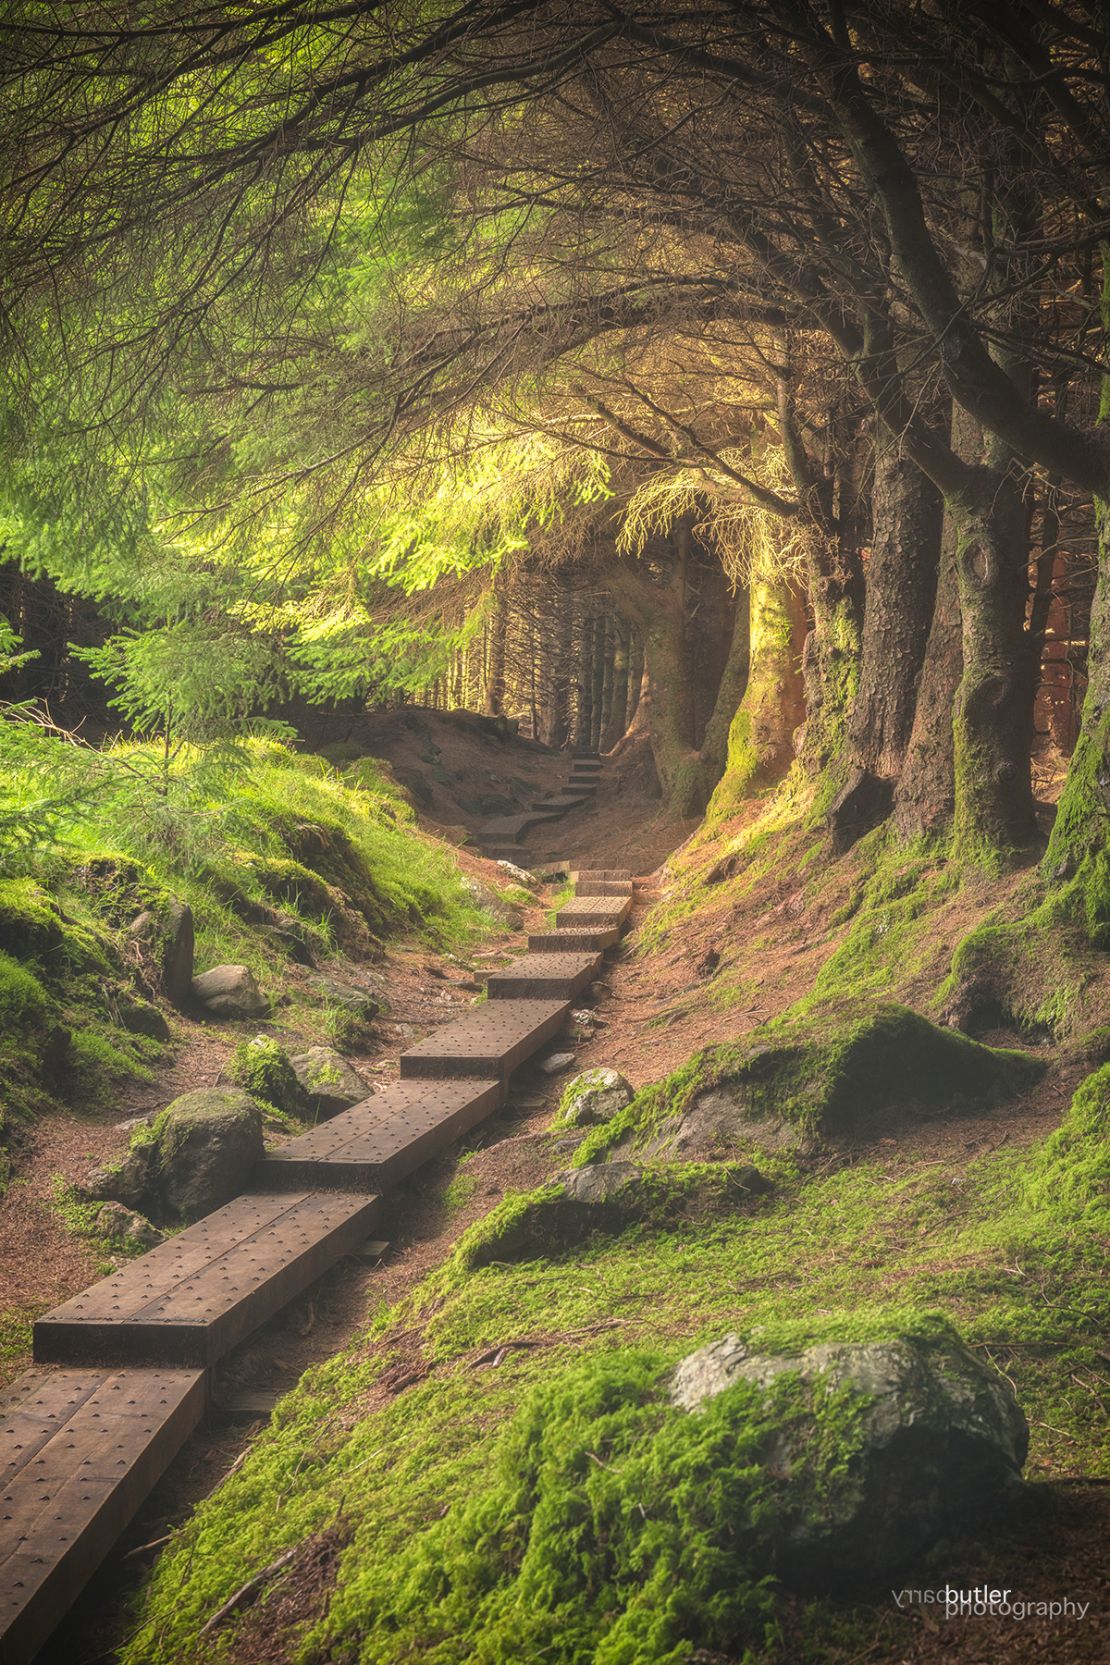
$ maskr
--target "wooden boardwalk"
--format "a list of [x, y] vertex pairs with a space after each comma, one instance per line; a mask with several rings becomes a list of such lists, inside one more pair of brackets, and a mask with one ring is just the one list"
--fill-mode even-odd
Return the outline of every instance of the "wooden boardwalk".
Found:
[[[574, 996], [595, 976], [631, 910], [631, 876], [623, 871], [577, 875], [583, 895], [560, 910], [556, 928], [530, 935], [528, 954], [488, 978], [489, 999], [401, 1055], [401, 1081], [264, 1156], [250, 1190], [41, 1318], [34, 1327], [34, 1366], [0, 1396], [0, 1665], [27, 1665], [97, 1568], [204, 1414], [209, 1370], [220, 1358], [371, 1234], [383, 1192], [505, 1103], [510, 1073], [561, 1032]], [[576, 759], [574, 787], [581, 773], [594, 782], [600, 763]], [[615, 882], [623, 888], [591, 895], [589, 886]]]

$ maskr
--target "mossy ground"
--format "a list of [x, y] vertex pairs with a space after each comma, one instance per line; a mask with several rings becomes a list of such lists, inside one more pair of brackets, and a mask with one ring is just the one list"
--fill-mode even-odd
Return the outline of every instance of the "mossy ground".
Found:
[[[705, 1488], [713, 1471], [655, 1446], [658, 1375], [697, 1343], [737, 1329], [765, 1351], [792, 1350], [816, 1340], [870, 1337], [944, 1318], [1012, 1381], [1032, 1426], [1031, 1475], [1106, 1474], [1108, 1463], [1097, 1393], [1104, 1299], [1110, 1067], [1084, 1082], [1060, 1131], [1029, 1148], [982, 1155], [960, 1171], [926, 1163], [893, 1175], [881, 1159], [820, 1171], [800, 1161], [779, 1163], [776, 1192], [755, 1212], [591, 1243], [573, 1255], [467, 1270], [467, 1246], [398, 1308], [383, 1311], [351, 1349], [306, 1375], [236, 1475], [196, 1512], [158, 1568], [139, 1605], [127, 1665], [212, 1658], [213, 1638], [197, 1643], [200, 1626], [228, 1595], [284, 1548], [337, 1528], [347, 1544], [324, 1615], [305, 1635], [288, 1638], [288, 1659], [320, 1662], [427, 1660], [679, 1661], [732, 1630], [755, 1658], [786, 1659], [776, 1638], [777, 1599], [732, 1555], [725, 1601], [712, 1573], [721, 1493], [685, 1519], [680, 1498], [645, 1539], [635, 1504], [656, 1501], [651, 1475]], [[520, 1491], [537, 1450], [551, 1455], [562, 1439], [562, 1468], [547, 1476], [542, 1507]], [[641, 1602], [657, 1557], [679, 1599]], [[844, 1612], [816, 1605], [813, 1635], [844, 1636]], [[416, 1383], [390, 1393], [388, 1371], [403, 1360]], [[603, 1558], [587, 1529], [602, 1519], [609, 1537]], [[722, 1489], [739, 1483], [720, 1453]], [[234, 1656], [234, 1627], [217, 1643]]]
[[[448, 849], [419, 831], [406, 800], [365, 758], [344, 775], [321, 760], [272, 743], [247, 743], [219, 769], [201, 753], [181, 753], [163, 793], [136, 789], [134, 771], [151, 763], [143, 747], [125, 746], [101, 759], [96, 792], [74, 792], [72, 812], [34, 854], [35, 877], [21, 871], [0, 877], [0, 1121], [32, 1114], [60, 1098], [68, 1103], [97, 1102], [123, 1076], [146, 1079], [162, 1049], [158, 1041], [127, 1029], [124, 1018], [144, 975], [126, 931], [135, 916], [175, 895], [192, 908], [197, 934], [197, 970], [221, 963], [246, 963], [264, 988], [278, 994], [291, 956], [323, 963], [342, 949], [366, 955], [384, 938], [408, 933], [445, 950], [477, 940], [492, 924], [471, 896]], [[348, 1039], [357, 1021], [332, 1009], [324, 992], [308, 995], [301, 989], [300, 1010], [285, 1011], [292, 1026]], [[4, 780], [5, 803], [34, 802], [37, 774]]]

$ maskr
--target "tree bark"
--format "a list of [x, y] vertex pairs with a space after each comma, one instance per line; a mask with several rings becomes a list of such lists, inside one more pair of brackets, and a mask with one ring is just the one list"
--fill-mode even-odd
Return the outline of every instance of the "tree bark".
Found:
[[795, 759], [795, 732], [806, 716], [805, 693], [801, 667], [806, 621], [803, 597], [784, 577], [753, 578], [748, 599], [749, 624], [746, 686], [729, 726], [726, 766], [709, 805], [711, 819], [731, 815], [751, 793], [782, 778]]
[[884, 433], [876, 449], [872, 503], [873, 535], [867, 574], [858, 689], [849, 717], [843, 758], [833, 765], [838, 787], [827, 814], [834, 849], [841, 852], [889, 815], [911, 734], [920, 678], [936, 600], [943, 508], [936, 489], [913, 463], [900, 455]]

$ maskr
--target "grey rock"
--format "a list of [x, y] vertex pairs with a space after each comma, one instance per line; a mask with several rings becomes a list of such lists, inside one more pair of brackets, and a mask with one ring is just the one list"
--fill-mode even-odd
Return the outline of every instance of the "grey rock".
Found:
[[175, 1099], [158, 1120], [156, 1138], [158, 1191], [164, 1210], [177, 1217], [195, 1219], [223, 1205], [244, 1189], [264, 1152], [260, 1111], [248, 1094], [240, 1089], [219, 1087], [196, 1090]]
[[496, 866], [515, 882], [529, 889], [533, 889], [535, 884], [534, 876], [527, 870], [508, 860], [499, 860]]
[[195, 940], [193, 916], [188, 905], [175, 899], [171, 899], [157, 908], [144, 911], [131, 924], [128, 934], [146, 950], [146, 959], [154, 962], [156, 974], [153, 980], [159, 982], [163, 991], [172, 1004], [180, 1009], [188, 1005], [191, 992], [194, 966]]
[[575, 1063], [575, 1054], [570, 1052], [557, 1052], [539, 1061], [537, 1066], [541, 1073], [550, 1076], [560, 1073]]
[[381, 1013], [388, 1010], [388, 1001], [383, 980], [376, 979], [370, 984], [353, 985], [325, 973], [318, 973], [310, 979], [311, 985], [330, 1004], [339, 1007], [365, 1022], [370, 1022]]
[[319, 1115], [329, 1116], [344, 1110], [366, 1098], [369, 1090], [348, 1060], [332, 1048], [320, 1044], [290, 1058], [290, 1063], [299, 1084], [310, 1105]]
[[700, 1093], [677, 1120], [644, 1143], [642, 1153], [645, 1157], [664, 1156], [688, 1161], [715, 1160], [734, 1155], [747, 1144], [755, 1143], [768, 1150], [795, 1149], [805, 1145], [806, 1136], [798, 1126], [782, 1117], [752, 1117], [743, 1099], [726, 1089], [713, 1088]]
[[192, 979], [192, 988], [195, 998], [212, 1014], [228, 1017], [255, 1017], [264, 1015], [269, 1009], [269, 1003], [249, 969], [241, 965], [220, 965]]
[[606, 1122], [633, 1100], [634, 1090], [624, 1077], [610, 1067], [598, 1067], [579, 1074], [565, 1088], [556, 1117], [556, 1126], [587, 1126]]
[[115, 1201], [108, 1201], [98, 1211], [94, 1222], [97, 1233], [108, 1242], [133, 1246], [145, 1250], [155, 1247], [164, 1240], [164, 1234], [159, 1231], [140, 1213], [130, 1209]]
[[81, 1201], [107, 1201], [121, 1206], [126, 1210], [148, 1212], [157, 1207], [156, 1147], [151, 1140], [133, 1146], [120, 1163], [95, 1168], [75, 1185], [75, 1192]]
[[607, 1204], [638, 1183], [644, 1171], [640, 1165], [630, 1161], [617, 1160], [570, 1170], [557, 1177], [565, 1197], [574, 1202], [593, 1208]]
[[175, 900], [169, 903], [166, 910], [166, 932], [163, 951], [162, 978], [166, 996], [176, 1006], [180, 1007], [188, 1003], [194, 970], [195, 936], [193, 917], [188, 904]]
[[[761, 1458], [766, 1471], [779, 1477], [780, 1502], [766, 1517], [771, 1564], [798, 1588], [821, 1589], [839, 1581], [859, 1582], [885, 1575], [925, 1548], [959, 1518], [1017, 1482], [1028, 1448], [1026, 1421], [1007, 1382], [976, 1359], [951, 1331], [934, 1337], [905, 1336], [883, 1341], [818, 1344], [795, 1356], [763, 1355], [733, 1334], [690, 1353], [675, 1370], [670, 1385], [671, 1402], [685, 1411], [698, 1414], [716, 1397], [742, 1381], [766, 1396], [788, 1377], [795, 1378], [805, 1409], [785, 1411]], [[751, 1400], [739, 1400], [737, 1415], [750, 1414]], [[837, 1429], [837, 1443], [827, 1444], [828, 1428]], [[826, 1438], [814, 1438], [825, 1421]], [[848, 1415], [845, 1396], [856, 1402]]]

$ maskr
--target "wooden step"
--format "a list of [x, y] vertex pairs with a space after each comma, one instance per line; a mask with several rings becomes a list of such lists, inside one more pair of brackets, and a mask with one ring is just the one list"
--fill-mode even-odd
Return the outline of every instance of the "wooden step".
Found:
[[558, 911], [555, 921], [557, 927], [578, 928], [596, 926], [604, 927], [619, 926], [626, 920], [631, 910], [632, 900], [630, 896], [616, 897], [574, 897]]
[[123, 1531], [203, 1415], [205, 1400], [204, 1370], [32, 1369], [0, 1394], [0, 1656], [6, 1665], [28, 1665]]
[[618, 868], [602, 868], [592, 869], [572, 867], [568, 876], [573, 883], [577, 884], [584, 881], [603, 881], [607, 880], [624, 881], [634, 885], [636, 880], [630, 869]]
[[566, 792], [536, 801], [533, 810], [547, 812], [553, 817], [583, 806], [590, 801], [591, 793], [583, 791], [575, 791], [574, 793]]
[[620, 928], [615, 926], [606, 928], [554, 929], [533, 933], [528, 936], [529, 952], [558, 953], [578, 951], [602, 951], [616, 945], [620, 939]]
[[488, 976], [488, 992], [491, 1000], [542, 997], [572, 999], [596, 975], [601, 963], [601, 952], [528, 953], [521, 957], [512, 965]]
[[367, 1236], [379, 1212], [377, 1195], [310, 1190], [302, 1192], [264, 1192], [243, 1194], [38, 1320], [34, 1327], [34, 1356], [37, 1363], [124, 1365], [139, 1362], [194, 1366], [210, 1366]]
[[265, 1187], [329, 1187], [354, 1191], [371, 1191], [398, 1181], [499, 1108], [504, 1098], [500, 1081], [462, 1078], [455, 1080], [401, 1081], [267, 1154], [258, 1171], [258, 1183]]
[[575, 886], [575, 895], [581, 897], [614, 896], [633, 896], [632, 880], [588, 879], [580, 879]]
[[568, 1000], [522, 999], [500, 999], [476, 1008], [455, 1022], [444, 1025], [426, 1039], [400, 1056], [400, 1072], [403, 1079], [474, 1076], [506, 1083], [511, 1072], [561, 1030], [570, 1006]]

